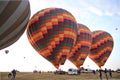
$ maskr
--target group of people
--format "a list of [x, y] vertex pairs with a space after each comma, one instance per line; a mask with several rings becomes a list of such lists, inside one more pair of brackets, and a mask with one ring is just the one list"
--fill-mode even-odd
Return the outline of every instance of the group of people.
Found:
[[15, 80], [16, 74], [16, 70], [14, 69], [8, 74], [8, 78], [11, 80]]
[[107, 74], [108, 72], [111, 79], [112, 77], [112, 73], [111, 69], [107, 70], [106, 67], [104, 71], [100, 69], [99, 68], [99, 72], [100, 80], [102, 80], [102, 72], [106, 73], [105, 74], [106, 80], [108, 80], [108, 74]]
[[[102, 75], [103, 71], [105, 74], [106, 80], [108, 80], [108, 72], [111, 79], [112, 77], [112, 73], [111, 69], [107, 70], [105, 67], [105, 70], [100, 69], [98, 70], [99, 74], [100, 80], [102, 80]], [[8, 74], [8, 78], [11, 80], [15, 80], [16, 74], [16, 70], [14, 69]], [[93, 71], [93, 75], [94, 74], [97, 72]]]

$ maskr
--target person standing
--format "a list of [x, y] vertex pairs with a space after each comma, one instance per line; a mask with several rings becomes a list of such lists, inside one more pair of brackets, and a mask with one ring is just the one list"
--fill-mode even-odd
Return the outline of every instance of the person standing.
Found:
[[111, 79], [112, 77], [112, 72], [110, 68], [109, 70], [109, 75]]
[[99, 74], [100, 80], [102, 80], [102, 71], [103, 70], [99, 69]]
[[13, 74], [13, 80], [16, 78], [16, 70], [14, 68], [11, 73]]
[[104, 72], [107, 80], [108, 80], [107, 71], [106, 67], [104, 71]]
[[96, 71], [94, 69], [93, 72], [94, 76], [96, 73]]

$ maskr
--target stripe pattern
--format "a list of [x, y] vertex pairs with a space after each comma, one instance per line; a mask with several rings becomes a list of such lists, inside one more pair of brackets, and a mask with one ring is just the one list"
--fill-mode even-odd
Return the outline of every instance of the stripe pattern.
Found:
[[110, 55], [113, 48], [113, 39], [111, 35], [107, 32], [105, 31], [100, 30], [92, 32], [92, 36], [93, 40], [91, 48], [91, 53], [89, 55], [90, 58], [100, 67], [104, 65]]
[[19, 39], [24, 32], [26, 28], [27, 23], [30, 17], [30, 5], [28, 0], [19, 0], [17, 1], [13, 0], [9, 0], [5, 1], [3, 0], [1, 1], [0, 2], [0, 50], [7, 47], [11, 45]]
[[59, 8], [46, 8], [36, 13], [30, 20], [27, 26], [27, 33], [28, 39], [29, 41], [36, 51], [46, 59], [49, 61], [57, 68], [60, 66], [58, 65], [63, 65], [67, 57], [67, 56], [70, 52], [70, 51], [74, 44], [76, 40], [77, 34], [77, 26], [75, 18], [67, 11], [63, 9]]
[[92, 34], [89, 28], [82, 24], [78, 24], [78, 30], [76, 43], [75, 43], [73, 48], [72, 51], [69, 56], [69, 60], [79, 69], [81, 65], [83, 65], [84, 62], [90, 51], [92, 40]]

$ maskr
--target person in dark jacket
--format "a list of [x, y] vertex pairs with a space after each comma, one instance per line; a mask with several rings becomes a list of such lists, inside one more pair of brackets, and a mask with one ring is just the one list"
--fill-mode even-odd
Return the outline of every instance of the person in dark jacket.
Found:
[[14, 68], [11, 73], [13, 74], [13, 80], [15, 79], [16, 75], [16, 70]]
[[107, 72], [108, 72], [106, 68], [105, 68], [104, 72], [107, 80], [108, 80]]
[[100, 80], [102, 80], [102, 70], [100, 68], [99, 71]]

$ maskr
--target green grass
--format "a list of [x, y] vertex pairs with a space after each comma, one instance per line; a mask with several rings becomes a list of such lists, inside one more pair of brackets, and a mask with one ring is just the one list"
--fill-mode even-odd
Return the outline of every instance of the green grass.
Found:
[[[39, 73], [27, 72], [17, 72], [17, 75], [15, 80], [100, 80], [99, 77], [99, 75], [98, 74], [94, 75], [91, 73], [82, 73], [79, 75], [70, 75], [64, 74], [66, 75], [61, 75], [55, 74], [51, 72], [52, 73], [48, 72], [50, 73], [46, 72]], [[1, 72], [0, 75], [0, 80], [9, 80], [7, 76], [8, 72]], [[108, 79], [110, 80], [120, 80], [120, 73], [118, 73], [114, 72], [113, 75], [113, 77], [111, 78]], [[103, 74], [103, 80], [106, 80], [104, 73]]]

